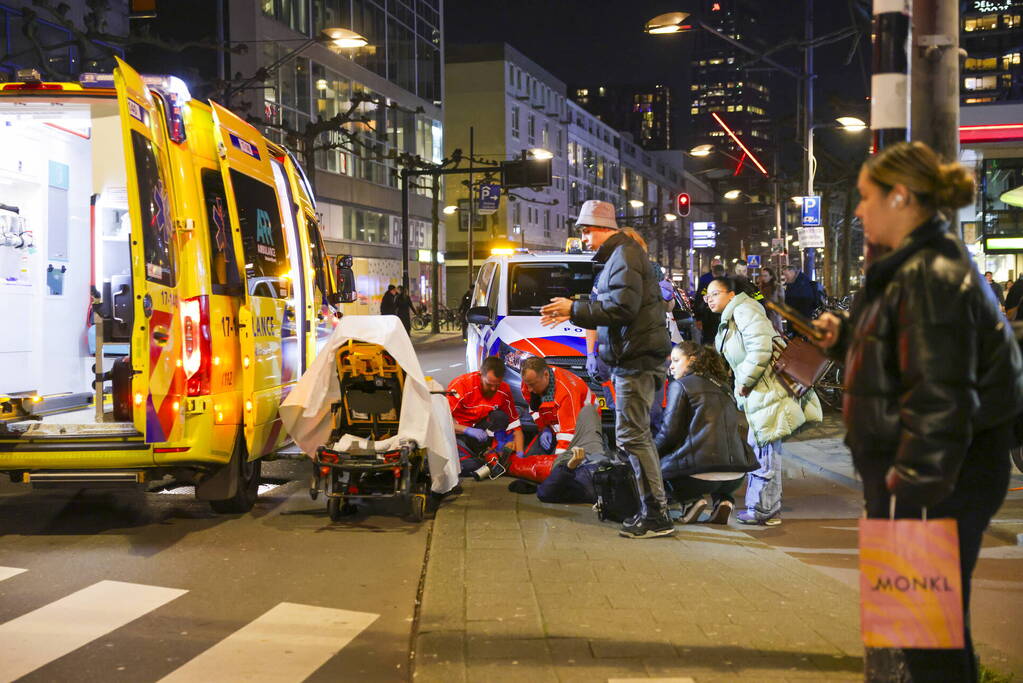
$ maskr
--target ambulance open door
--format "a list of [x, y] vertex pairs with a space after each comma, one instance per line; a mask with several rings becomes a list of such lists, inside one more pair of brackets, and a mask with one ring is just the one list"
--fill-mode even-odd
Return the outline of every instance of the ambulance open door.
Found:
[[[134, 316], [130, 350], [133, 423], [149, 443], [173, 442], [183, 437], [182, 405], [185, 383], [182, 355], [181, 321], [177, 311], [175, 234], [171, 208], [170, 186], [163, 128], [163, 117], [139, 74], [118, 58], [114, 74], [122, 127], [130, 220], [130, 253]], [[109, 153], [98, 149], [97, 154]]]
[[229, 211], [236, 254], [242, 254], [244, 301], [239, 310], [238, 328], [241, 362], [244, 433], [250, 460], [273, 452], [282, 435], [278, 409], [286, 382], [282, 341], [286, 313], [294, 282], [270, 157], [264, 139], [254, 127], [216, 103], [211, 103], [220, 167], [228, 202], [234, 209]]

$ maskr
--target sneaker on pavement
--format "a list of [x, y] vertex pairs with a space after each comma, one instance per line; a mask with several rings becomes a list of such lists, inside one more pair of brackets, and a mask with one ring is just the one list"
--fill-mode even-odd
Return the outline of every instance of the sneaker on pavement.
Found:
[[655, 516], [631, 518], [624, 523], [619, 531], [619, 535], [629, 538], [650, 538], [673, 535], [676, 531], [673, 523], [665, 513], [661, 512]]
[[747, 510], [740, 512], [737, 516], [737, 520], [740, 524], [762, 526], [776, 526], [782, 523], [780, 515], [775, 515], [765, 519], [759, 518], [753, 513]]
[[734, 504], [730, 501], [724, 500], [718, 503], [713, 509], [709, 517], [706, 521], [712, 524], [727, 524], [730, 516], [734, 508]]
[[678, 520], [681, 524], [692, 524], [697, 522], [701, 514], [707, 507], [707, 503], [705, 499], [701, 498], [683, 507], [682, 513]]

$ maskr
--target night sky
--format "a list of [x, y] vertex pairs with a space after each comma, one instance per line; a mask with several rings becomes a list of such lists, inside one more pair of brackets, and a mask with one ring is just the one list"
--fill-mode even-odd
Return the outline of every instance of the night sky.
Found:
[[[648, 36], [643, 31], [644, 22], [661, 13], [688, 9], [685, 0], [642, 0], [634, 2], [610, 2], [606, 0], [515, 0], [509, 3], [492, 0], [445, 0], [446, 43], [508, 42], [568, 84], [638, 84], [663, 83], [675, 87], [684, 101], [678, 106], [687, 107], [690, 35]], [[843, 113], [867, 119], [870, 62], [869, 3], [862, 0], [815, 0], [815, 32], [818, 37], [850, 25], [858, 25], [863, 33], [856, 42], [851, 38], [815, 49], [817, 121], [828, 121]], [[804, 0], [752, 0], [751, 4], [779, 44], [789, 38], [801, 39]], [[797, 106], [794, 79], [780, 74], [773, 77], [774, 117], [791, 118]], [[840, 158], [851, 155], [850, 141], [832, 132], [817, 133], [817, 143]], [[797, 69], [802, 67], [802, 53], [789, 47], [772, 54], [777, 61]], [[851, 64], [844, 64], [853, 47]]]

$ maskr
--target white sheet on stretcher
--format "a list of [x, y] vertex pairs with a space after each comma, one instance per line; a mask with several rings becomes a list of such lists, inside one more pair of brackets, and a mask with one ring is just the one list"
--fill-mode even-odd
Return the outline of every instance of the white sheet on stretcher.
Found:
[[[447, 493], [457, 484], [460, 469], [449, 404], [445, 395], [429, 393], [444, 390], [439, 384], [425, 379], [411, 342], [399, 318], [392, 316], [353, 316], [345, 315], [311, 365], [280, 407], [282, 421], [289, 434], [305, 453], [312, 454], [322, 444], [342, 450], [360, 449], [381, 452], [398, 449], [401, 440], [412, 440], [427, 449], [432, 492]], [[328, 444], [333, 425], [331, 405], [340, 400], [340, 388], [335, 365], [336, 350], [349, 339], [380, 344], [406, 372], [398, 434], [385, 441], [373, 442], [346, 434], [335, 444]]]

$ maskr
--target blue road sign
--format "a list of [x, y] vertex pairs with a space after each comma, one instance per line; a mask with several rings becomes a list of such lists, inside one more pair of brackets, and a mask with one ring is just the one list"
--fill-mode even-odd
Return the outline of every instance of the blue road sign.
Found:
[[479, 187], [478, 207], [477, 212], [481, 215], [487, 215], [496, 213], [499, 207], [502, 186], [498, 184], [484, 184]]
[[747, 256], [747, 266], [750, 268], [761, 268], [761, 255], [749, 254]]
[[804, 196], [802, 199], [802, 226], [817, 227], [821, 226], [821, 200], [820, 196]]

